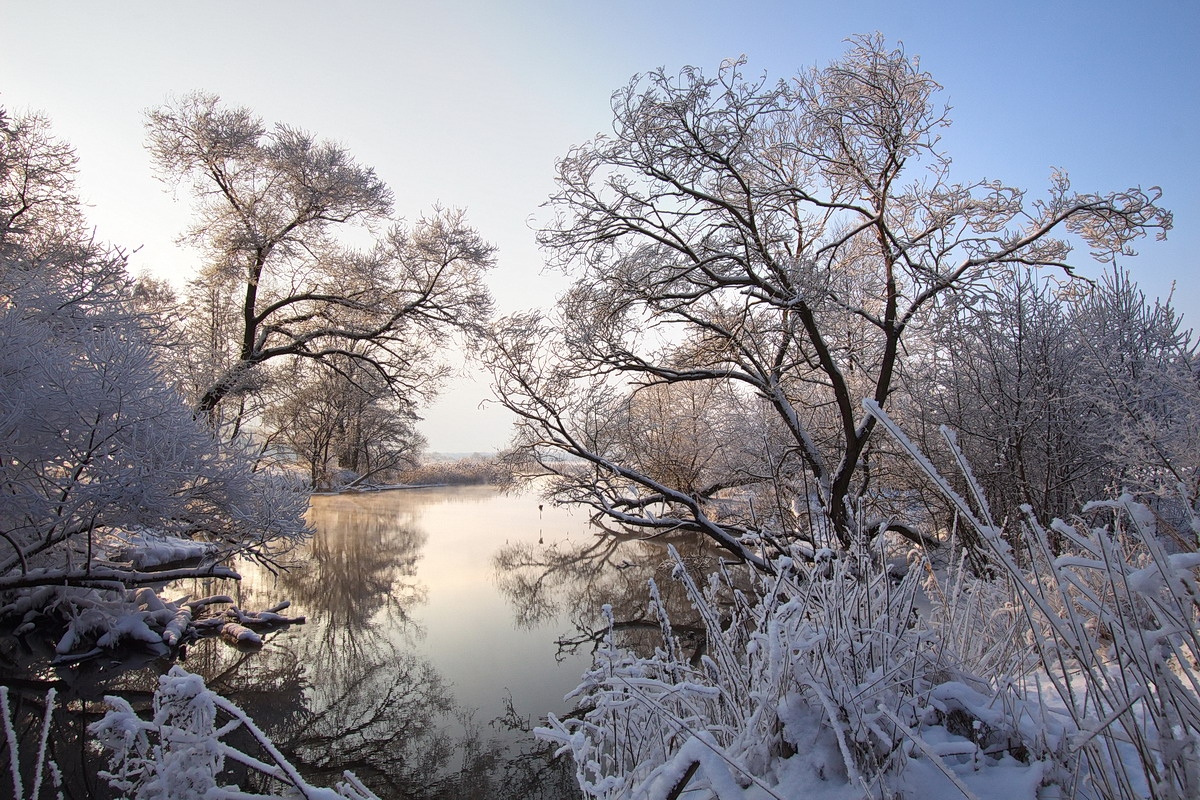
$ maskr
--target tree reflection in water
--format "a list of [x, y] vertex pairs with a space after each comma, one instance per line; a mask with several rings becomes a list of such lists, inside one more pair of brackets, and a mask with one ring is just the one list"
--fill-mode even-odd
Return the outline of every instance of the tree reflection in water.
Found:
[[[284, 598], [293, 601], [289, 614], [304, 614], [309, 622], [270, 634], [259, 652], [242, 652], [213, 639], [191, 644], [182, 660], [183, 666], [246, 711], [315, 785], [330, 785], [350, 768], [382, 798], [565, 798], [578, 796], [570, 763], [548, 764], [548, 755], [527, 737], [506, 737], [459, 706], [435, 666], [412, 650], [423, 634], [412, 613], [426, 600], [427, 589], [417, 578], [417, 567], [428, 537], [421, 523], [422, 501], [378, 502], [371, 498], [341, 496], [315, 499], [311, 520], [317, 532], [310, 545], [294, 554], [289, 569], [276, 575], [243, 563], [241, 583], [196, 580], [174, 586], [169, 596], [231, 594], [242, 608], [265, 608]], [[66, 762], [80, 766], [65, 797], [109, 797], [94, 771], [104, 765], [100, 754], [88, 746], [83, 726], [101, 711], [98, 702], [85, 709], [61, 691], [53, 738]], [[129, 672], [119, 665], [60, 667], [57, 678], [42, 665], [40, 675], [63, 686], [64, 676], [76, 683], [90, 669], [87, 695], [119, 694], [144, 709], [166, 662]], [[46, 681], [31, 683], [21, 722], [32, 730]], [[246, 782], [250, 778], [230, 774], [228, 780]], [[12, 687], [17, 681], [6, 674], [2, 681]]]
[[540, 626], [566, 609], [574, 632], [558, 638], [560, 659], [584, 646], [595, 647], [607, 632], [607, 624], [600, 610], [607, 603], [612, 609], [619, 645], [646, 655], [659, 643], [659, 622], [649, 614], [649, 581], [655, 581], [675, 633], [697, 658], [704, 650], [703, 628], [682, 587], [670, 577], [677, 563], [669, 556], [668, 545], [674, 546], [693, 579], [703, 584], [720, 563], [721, 553], [702, 537], [686, 535], [646, 538], [605, 529], [590, 542], [523, 543], [506, 545], [494, 556], [495, 578], [499, 589], [511, 603], [518, 626]]
[[370, 502], [370, 497], [345, 495], [319, 498], [310, 509], [309, 520], [316, 531], [303, 564], [279, 575], [275, 591], [312, 616], [312, 624], [299, 643], [305, 664], [336, 683], [353, 682], [353, 676], [340, 678], [341, 673], [359, 663], [380, 661], [389, 638], [410, 641], [422, 633], [412, 617], [412, 609], [425, 601], [428, 589], [416, 579], [417, 565], [429, 535], [419, 524], [417, 508]]
[[[251, 674], [287, 676], [287, 689], [275, 694], [276, 681], [259, 697], [251, 687], [234, 685], [227, 670], [219, 688], [264, 725], [286, 756], [307, 772], [314, 784], [329, 785], [349, 768], [382, 798], [564, 798], [578, 795], [568, 764], [549, 769], [536, 751], [509, 753], [512, 742], [486, 739], [469, 710], [458, 707], [446, 682], [430, 662], [404, 649], [424, 634], [411, 612], [426, 600], [427, 588], [417, 580], [417, 566], [429, 535], [420, 523], [420, 503], [379, 502], [377, 497], [343, 496], [318, 498], [308, 517], [316, 532], [300, 563], [274, 577], [264, 574], [245, 582], [250, 593], [289, 598], [310, 620], [304, 627], [279, 634], [264, 651], [248, 659]], [[293, 699], [296, 686], [304, 688], [293, 709], [279, 709], [280, 699]]]

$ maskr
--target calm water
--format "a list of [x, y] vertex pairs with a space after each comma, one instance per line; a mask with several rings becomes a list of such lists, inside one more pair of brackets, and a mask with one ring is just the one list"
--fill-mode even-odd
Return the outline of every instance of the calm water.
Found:
[[336, 643], [328, 658], [354, 660], [385, 645], [429, 660], [448, 684], [459, 704], [478, 709], [487, 720], [500, 713], [502, 700], [509, 695], [518, 710], [539, 714], [564, 710], [563, 695], [575, 686], [591, 659], [580, 656], [557, 661], [556, 636], [572, 627], [566, 614], [547, 614], [534, 625], [517, 624], [513, 597], [500, 590], [506, 574], [497, 574], [494, 558], [506, 547], [595, 540], [583, 512], [547, 507], [539, 511], [535, 497], [503, 495], [486, 486], [408, 490], [314, 498], [309, 518], [317, 531], [306, 566], [273, 582], [274, 594], [293, 600], [295, 610], [310, 615], [310, 623], [292, 630], [293, 635]]
[[[573, 655], [562, 653], [555, 640], [574, 630], [569, 609], [541, 591], [534, 604], [549, 603], [534, 616], [521, 611], [529, 603], [513, 590], [511, 577], [522, 569], [497, 568], [497, 556], [577, 550], [598, 538], [581, 511], [539, 506], [535, 497], [506, 495], [488, 487], [455, 487], [313, 497], [309, 520], [317, 532], [312, 543], [292, 556], [290, 569], [275, 574], [244, 564], [239, 600], [245, 608], [265, 608], [284, 598], [292, 603], [286, 614], [306, 616], [307, 622], [274, 635], [262, 650], [243, 660], [221, 642], [203, 642], [190, 653], [184, 666], [215, 678], [217, 687], [269, 726], [317, 775], [329, 769], [327, 784], [347, 765], [373, 784], [380, 796], [574, 797], [571, 765], [547, 766], [531, 736], [520, 728], [537, 724], [546, 713], [570, 710], [564, 700], [590, 662], [590, 648]], [[247, 671], [256, 676], [278, 676], [264, 692], [223, 677]], [[195, 595], [228, 590], [215, 583], [188, 588]]]
[[[674, 598], [663, 544], [598, 535], [584, 511], [540, 505], [534, 496], [505, 495], [487, 487], [456, 487], [314, 497], [309, 517], [317, 533], [309, 544], [284, 558], [277, 573], [241, 563], [242, 582], [192, 581], [168, 587], [166, 596], [232, 594], [244, 609], [260, 610], [289, 599], [288, 616], [304, 615], [308, 622], [271, 634], [261, 650], [243, 653], [213, 638], [192, 645], [180, 663], [245, 710], [318, 785], [331, 785], [348, 767], [384, 798], [561, 798], [577, 796], [571, 763], [555, 763], [527, 731], [549, 712], [569, 712], [565, 697], [588, 667], [601, 604], [613, 603], [618, 619], [632, 622], [625, 643], [647, 634], [646, 583], [656, 577], [669, 606], [688, 607], [683, 597]], [[49, 684], [69, 700], [55, 716], [56, 757], [66, 773], [82, 775], [67, 797], [105, 797], [107, 788], [93, 776], [99, 760], [83, 729], [103, 711], [101, 696], [116, 693], [144, 708], [166, 663], [160, 660], [93, 661], [67, 669], [41, 667], [10, 642], [0, 659], [0, 681], [17, 690], [18, 714], [34, 711]], [[697, 543], [676, 542], [685, 558], [700, 565], [712, 559]], [[28, 714], [26, 727], [36, 730], [35, 713]], [[23, 674], [12, 667], [18, 660], [28, 665]]]

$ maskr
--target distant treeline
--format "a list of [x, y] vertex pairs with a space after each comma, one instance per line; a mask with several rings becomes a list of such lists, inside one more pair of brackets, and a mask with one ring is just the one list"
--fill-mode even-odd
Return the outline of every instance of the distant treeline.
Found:
[[507, 475], [504, 468], [494, 456], [474, 454], [469, 456], [446, 460], [431, 460], [399, 473], [399, 482], [412, 485], [458, 485], [499, 484]]

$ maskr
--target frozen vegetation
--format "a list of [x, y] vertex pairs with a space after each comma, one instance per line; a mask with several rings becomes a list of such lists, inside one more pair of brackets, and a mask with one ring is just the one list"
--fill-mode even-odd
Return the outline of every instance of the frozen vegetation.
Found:
[[[98, 244], [88, 236], [71, 189], [72, 151], [52, 138], [40, 117], [0, 118], [4, 188], [0, 201], [0, 408], [0, 617], [14, 636], [39, 628], [58, 631], [56, 654], [61, 661], [76, 660], [131, 644], [168, 653], [199, 633], [198, 613], [221, 598], [164, 600], [155, 589], [167, 581], [192, 576], [236, 576], [224, 562], [235, 556], [265, 559], [307, 536], [303, 515], [308, 500], [301, 488], [275, 472], [256, 469], [246, 441], [217, 436], [164, 378], [160, 321], [143, 309], [137, 284], [126, 274], [124, 253]], [[244, 624], [218, 616], [219, 625]]]
[[[211, 627], [235, 645], [254, 646], [259, 629], [290, 623], [283, 604], [249, 613], [221, 597], [167, 599], [157, 589], [175, 577], [237, 577], [226, 563], [236, 555], [274, 565], [280, 551], [304, 539], [307, 490], [390, 479], [416, 463], [415, 409], [447, 372], [436, 351], [454, 335], [468, 336], [494, 375], [498, 399], [518, 420], [504, 469], [626, 537], [705, 536], [728, 558], [708, 577], [674, 564], [691, 616], [681, 625], [658, 580], [647, 587], [657, 644], [633, 647], [614, 608], [570, 716], [550, 717], [536, 733], [575, 761], [580, 789], [590, 798], [1131, 800], [1200, 798], [1200, 357], [1169, 302], [1149, 302], [1117, 261], [1173, 226], [1156, 188], [1082, 194], [1057, 170], [1043, 199], [995, 181], [954, 182], [937, 131], [950, 123], [936, 83], [904, 51], [873, 35], [851, 40], [844, 58], [781, 83], [746, 78], [738, 60], [708, 79], [695, 68], [639, 76], [613, 97], [614, 133], [575, 147], [560, 163], [552, 218], [538, 234], [553, 263], [576, 278], [556, 308], [487, 322], [491, 304], [483, 279], [494, 252], [457, 211], [438, 208], [410, 226], [391, 218], [391, 191], [341, 147], [197, 92], [148, 114], [149, 149], [162, 176], [192, 192], [197, 220], [185, 237], [207, 260], [181, 299], [168, 287], [126, 274], [124, 253], [90, 237], [73, 190], [74, 155], [38, 116], [0, 117], [0, 615], [15, 636], [51, 631], [58, 666], [124, 648], [169, 655]], [[107, 780], [129, 798], [255, 797], [228, 777], [230, 765], [258, 774], [265, 797], [366, 798], [372, 793], [350, 773], [333, 788], [312, 787], [244, 712], [177, 667], [162, 677], [148, 718], [117, 696], [91, 730], [108, 755]], [[51, 796], [61, 785], [47, 723], [21, 753], [6, 688], [0, 688], [9, 784], [16, 798]], [[1080, 247], [1109, 268], [1098, 282], [1080, 281], [1070, 257]], [[361, 223], [374, 244], [363, 252], [341, 242], [339, 226]]]
[[960, 520], [986, 542], [986, 575], [975, 574], [954, 541], [939, 558], [912, 545], [897, 548], [879, 537], [875, 546], [777, 558], [771, 575], [756, 572], [749, 592], [725, 570], [699, 586], [680, 565], [675, 573], [704, 624], [706, 648], [688, 654], [651, 586], [651, 606], [661, 625], [661, 644], [648, 658], [616, 646], [611, 630], [576, 696], [582, 716], [550, 722], [537, 733], [574, 757], [581, 785], [589, 797], [846, 798], [1191, 798], [1200, 790], [1200, 583], [1200, 553], [1165, 548], [1154, 513], [1127, 495], [1085, 507], [1074, 519], [1045, 525], [1031, 514], [1008, 530], [995, 526], [979, 493], [973, 508], [916, 451], [936, 489], [961, 508]]
[[[142, 719], [124, 699], [108, 698], [112, 710], [90, 730], [109, 756], [110, 767], [100, 775], [123, 797], [193, 800], [231, 800], [253, 796], [220, 780], [227, 761], [254, 772], [280, 788], [279, 797], [299, 797], [311, 800], [379, 800], [349, 772], [332, 790], [309, 785], [268, 738], [238, 707], [206, 688], [202, 679], [176, 667], [160, 679], [150, 719]], [[12, 795], [17, 800], [37, 797], [43, 784], [56, 789], [62, 785], [61, 770], [48, 755], [49, 720], [55, 697], [52, 689], [46, 700], [46, 722], [39, 740], [33, 775], [27, 794], [16, 760], [18, 740], [10, 721], [7, 689], [0, 686], [0, 708], [6, 719], [6, 744], [13, 758], [10, 768]], [[250, 746], [232, 747], [222, 739], [236, 731], [248, 733], [258, 755], [249, 755]]]
[[[1056, 168], [1042, 196], [994, 179], [959, 178], [939, 132], [951, 123], [937, 83], [904, 48], [874, 35], [851, 38], [842, 58], [775, 82], [737, 59], [709, 74], [693, 67], [640, 74], [612, 95], [613, 131], [574, 147], [558, 163], [557, 185], [539, 241], [573, 283], [553, 308], [503, 317], [484, 354], [500, 400], [518, 419], [508, 462], [553, 501], [583, 505], [612, 530], [646, 537], [705, 536], [731, 560], [709, 580], [678, 567], [691, 603], [668, 608], [663, 580], [651, 587], [651, 607], [662, 630], [657, 647], [636, 647], [628, 631], [646, 618], [614, 614], [593, 668], [576, 694], [579, 716], [550, 720], [539, 733], [573, 756], [584, 793], [596, 798], [943, 797], [1185, 798], [1198, 796], [1197, 565], [1200, 500], [1200, 360], [1195, 339], [1166, 301], [1148, 301], [1125, 270], [1141, 239], [1165, 236], [1174, 223], [1157, 187], [1082, 193]], [[1098, 281], [1081, 280], [1088, 257], [1106, 267]]]
[[[969, 565], [958, 536], [935, 554], [900, 539], [881, 537], [868, 547], [775, 558], [771, 574], [726, 564], [705, 582], [696, 582], [678, 556], [670, 580], [681, 585], [703, 628], [702, 645], [676, 634], [656, 583], [649, 585], [650, 611], [659, 624], [658, 645], [651, 651], [623, 648], [611, 609], [604, 609], [613, 626], [596, 651], [594, 665], [572, 696], [581, 713], [562, 719], [552, 716], [536, 733], [574, 760], [585, 796], [599, 798], [934, 798], [1194, 798], [1200, 749], [1199, 553], [1167, 547], [1155, 513], [1127, 495], [1090, 505], [1070, 520], [1044, 524], [1030, 513], [1013, 530], [996, 525], [974, 481], [964, 497], [925, 459], [930, 488], [960, 508], [960, 521], [987, 543], [982, 576]], [[121, 698], [109, 698], [110, 713], [91, 730], [109, 752], [111, 780], [131, 797], [249, 797], [221, 779], [230, 764], [258, 772], [266, 797], [373, 797], [351, 774], [330, 790], [309, 785], [243, 712], [205, 688], [200, 679], [177, 668], [161, 679], [151, 718], [142, 718]], [[51, 784], [56, 768], [41, 747], [35, 762]], [[875, 410], [906, 449], [915, 447], [879, 409]], [[254, 746], [227, 743], [238, 730], [249, 733]]]
[[426, 458], [418, 465], [399, 473], [400, 482], [411, 485], [455, 485], [500, 484], [506, 476], [502, 466], [494, 457], [477, 455], [443, 459]]

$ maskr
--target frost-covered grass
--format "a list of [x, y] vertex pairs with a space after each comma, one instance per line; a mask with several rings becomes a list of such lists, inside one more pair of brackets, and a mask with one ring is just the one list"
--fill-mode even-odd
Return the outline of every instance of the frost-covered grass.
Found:
[[537, 733], [574, 757], [581, 788], [592, 798], [948, 798], [1160, 798], [1178, 800], [1200, 797], [1200, 590], [1196, 577], [1200, 554], [1165, 550], [1153, 514], [1127, 496], [1085, 507], [1076, 519], [1043, 524], [1031, 515], [1006, 530], [993, 523], [980, 492], [964, 501], [923, 457], [918, 462], [960, 508], [962, 524], [971, 526], [987, 570], [971, 571], [961, 550], [940, 564], [914, 548], [898, 570], [881, 544], [841, 553], [822, 551], [815, 562], [780, 558], [774, 576], [756, 575], [750, 591], [740, 591], [727, 571], [700, 587], [681, 567], [675, 570], [706, 630], [707, 648], [695, 658], [685, 656], [653, 583], [650, 604], [661, 625], [661, 644], [651, 655], [621, 649], [611, 631], [575, 695], [581, 715], [570, 719], [551, 718]]
[[[659, 586], [651, 582], [649, 602], [661, 635], [653, 653], [622, 648], [614, 623], [575, 695], [579, 716], [550, 720], [536, 733], [575, 759], [578, 783], [588, 798], [763, 800], [891, 798], [1013, 800], [1160, 798], [1186, 800], [1200, 796], [1200, 552], [1177, 547], [1182, 535], [1163, 531], [1151, 510], [1125, 495], [1087, 505], [1072, 519], [1044, 523], [1033, 515], [998, 526], [964, 464], [966, 495], [957, 494], [926, 458], [916, 461], [959, 511], [959, 530], [938, 554], [864, 533], [856, 549], [801, 552], [773, 561], [773, 575], [723, 565], [706, 581], [697, 581], [676, 553], [672, 580], [678, 582], [704, 629], [704, 649], [690, 654], [676, 634]], [[94, 732], [111, 752], [110, 780], [130, 796], [247, 797], [222, 783], [224, 768], [234, 763], [269, 779], [268, 796], [371, 797], [352, 777], [332, 790], [307, 786], [246, 715], [180, 670], [163, 677], [151, 719], [143, 719], [119, 701]], [[226, 743], [234, 729], [250, 733], [255, 752]], [[969, 559], [962, 541], [978, 548]], [[892, 426], [903, 447], [913, 446]]]
[[[89, 729], [110, 754], [110, 770], [102, 774], [114, 788], [130, 796], [172, 798], [176, 800], [222, 800], [255, 796], [278, 797], [301, 797], [310, 800], [379, 800], [350, 772], [331, 790], [310, 785], [250, 718], [235, 705], [206, 688], [202, 679], [175, 666], [161, 681], [154, 697], [153, 718], [144, 721], [124, 700], [114, 697], [105, 698], [112, 710]], [[268, 778], [275, 790], [254, 796], [220, 781], [227, 760]], [[249, 733], [258, 752], [252, 754], [226, 743], [223, 739], [239, 729]]]
[[[52, 687], [45, 696], [45, 710], [36, 740], [36, 752], [32, 757], [31, 775], [23, 775], [21, 768], [20, 738], [14, 726], [14, 713], [10, 707], [8, 687], [0, 686], [0, 722], [3, 726], [4, 736], [3, 742], [7, 757], [8, 782], [0, 785], [11, 789], [14, 800], [36, 799], [40, 796], [42, 788], [47, 784], [54, 790], [59, 790], [63, 783], [61, 770], [50, 754], [51, 710], [55, 702], [56, 692]], [[28, 777], [28, 789], [25, 783]], [[62, 797], [61, 790], [57, 796]]]

